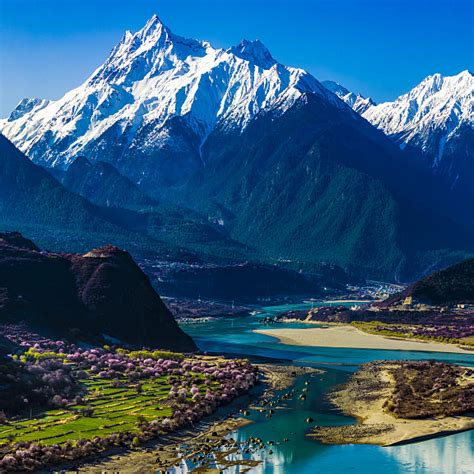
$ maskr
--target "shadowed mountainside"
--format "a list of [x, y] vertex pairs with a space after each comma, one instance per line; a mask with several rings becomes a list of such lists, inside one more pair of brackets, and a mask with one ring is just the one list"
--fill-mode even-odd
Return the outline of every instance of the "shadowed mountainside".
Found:
[[[181, 261], [194, 261], [207, 258], [214, 259], [248, 258], [253, 252], [243, 245], [231, 240], [222, 228], [208, 222], [196, 213], [173, 206], [157, 206], [141, 212], [118, 207], [101, 207], [67, 189], [44, 169], [33, 163], [0, 133], [0, 231], [19, 231], [32, 237], [41, 246], [56, 250], [79, 252], [111, 242], [139, 256], [152, 256]], [[108, 199], [115, 199], [117, 204], [125, 190], [124, 186], [135, 186], [126, 179], [113, 172], [112, 181], [121, 184], [113, 191], [102, 184], [103, 194], [94, 197], [99, 203], [109, 191]], [[96, 165], [94, 175], [100, 165]]]
[[466, 257], [472, 249], [473, 230], [470, 219], [461, 219], [454, 211], [454, 196], [439, 195], [436, 178], [399, 151], [383, 134], [355, 115], [351, 115], [314, 95], [307, 94], [282, 116], [275, 113], [260, 114], [242, 133], [230, 133], [226, 130], [216, 131], [210, 135], [202, 150], [206, 167], [191, 178], [184, 187], [184, 202], [190, 203], [212, 221], [221, 221], [231, 237], [245, 244], [254, 246], [264, 254], [294, 261], [312, 262], [323, 261], [381, 279], [407, 281], [423, 275], [430, 268], [439, 268]]
[[431, 274], [411, 285], [407, 289], [400, 293], [393, 296], [382, 303], [384, 306], [398, 304], [408, 297], [412, 297], [414, 303], [422, 303], [441, 306], [461, 303], [474, 304], [474, 259], [469, 259], [444, 269]]
[[86, 198], [95, 204], [106, 207], [117, 207], [135, 209], [146, 208], [156, 205], [157, 203], [140, 190], [133, 182], [118, 172], [111, 164], [100, 161], [93, 163], [88, 160], [84, 157], [80, 156], [70, 165], [66, 171], [53, 168], [49, 170], [67, 189]]
[[181, 331], [173, 317], [151, 285], [148, 278], [135, 263], [128, 253], [113, 246], [108, 246], [91, 251], [83, 255], [41, 252], [18, 233], [0, 234], [0, 323], [17, 323], [23, 320], [36, 331], [73, 339], [100, 341], [111, 337], [132, 345], [142, 345], [182, 351], [194, 351], [196, 347], [191, 338]]

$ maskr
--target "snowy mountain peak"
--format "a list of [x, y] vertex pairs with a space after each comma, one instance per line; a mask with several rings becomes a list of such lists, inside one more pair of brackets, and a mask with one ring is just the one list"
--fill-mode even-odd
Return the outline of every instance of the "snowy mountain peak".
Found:
[[[452, 157], [452, 150], [458, 146], [464, 149], [459, 154], [468, 154], [470, 146], [466, 144], [474, 130], [474, 76], [470, 71], [466, 70], [454, 76], [444, 76], [438, 73], [427, 77], [410, 91], [399, 97], [395, 101], [383, 103], [369, 108], [362, 114], [367, 120], [393, 138], [402, 149], [408, 145], [414, 146], [430, 157], [432, 167], [437, 170], [444, 169], [454, 183], [459, 177], [458, 172], [455, 171], [460, 164], [445, 162], [446, 150], [451, 150], [448, 154]], [[465, 143], [460, 145], [454, 143]]]
[[172, 41], [173, 35], [170, 30], [159, 18], [155, 13], [148, 21], [142, 29], [137, 32], [134, 36], [136, 41], [140, 40], [142, 46], [147, 45], [148, 47], [159, 46], [164, 44], [168, 41]]
[[419, 91], [423, 90], [429, 92], [433, 94], [437, 92], [447, 84], [450, 86], [457, 84], [464, 86], [468, 84], [473, 78], [473, 74], [469, 70], [465, 70], [454, 76], [444, 76], [438, 73], [428, 76], [417, 85], [412, 91]]
[[[162, 150], [172, 148], [174, 153], [198, 154], [209, 134], [217, 127], [243, 129], [261, 110], [285, 111], [305, 93], [315, 93], [337, 105], [343, 105], [312, 76], [302, 69], [287, 67], [276, 62], [266, 47], [259, 41], [244, 40], [238, 45], [226, 50], [214, 48], [208, 42], [184, 38], [175, 34], [155, 15], [136, 33], [126, 32], [105, 61], [81, 86], [67, 93], [60, 99], [41, 106], [24, 106], [7, 121], [0, 122], [1, 131], [33, 160], [42, 161], [44, 165], [65, 167], [80, 153], [93, 161], [100, 158], [112, 138], [114, 144], [121, 143], [125, 150], [136, 150], [150, 156], [156, 156]], [[179, 140], [174, 129], [179, 119], [180, 135]]]
[[448, 101], [452, 105], [456, 102], [462, 100], [466, 97], [472, 97], [474, 81], [474, 77], [470, 72], [466, 70], [454, 76], [443, 76], [439, 73], [429, 76], [422, 81], [409, 92], [399, 97], [395, 102], [402, 103], [408, 99], [413, 100], [421, 106], [427, 105], [425, 101], [429, 101], [431, 106], [436, 106], [437, 103]]
[[256, 40], [250, 41], [245, 39], [236, 46], [229, 48], [229, 52], [241, 58], [253, 63], [257, 64], [259, 66], [267, 69], [273, 66], [276, 62], [269, 51], [265, 46], [260, 40]]
[[145, 36], [154, 31], [158, 29], [162, 29], [166, 27], [162, 21], [160, 19], [157, 14], [153, 14], [152, 16], [147, 22], [143, 28], [138, 32], [143, 36]]
[[443, 76], [438, 73], [427, 77], [410, 91], [391, 102], [382, 103], [367, 110], [363, 115], [368, 120], [389, 135], [395, 135], [400, 137], [400, 143], [404, 145], [412, 141], [421, 142], [422, 147], [429, 148], [429, 139], [432, 131], [441, 132], [446, 139], [462, 124], [469, 124], [474, 127], [474, 76], [467, 70], [453, 76]]
[[120, 44], [129, 43], [132, 37], [133, 37], [133, 33], [129, 30], [126, 30], [119, 43]]
[[340, 84], [333, 81], [328, 80], [321, 82], [325, 87], [341, 99], [355, 111], [360, 114], [364, 113], [367, 109], [376, 104], [370, 97], [366, 98], [363, 96], [350, 91]]

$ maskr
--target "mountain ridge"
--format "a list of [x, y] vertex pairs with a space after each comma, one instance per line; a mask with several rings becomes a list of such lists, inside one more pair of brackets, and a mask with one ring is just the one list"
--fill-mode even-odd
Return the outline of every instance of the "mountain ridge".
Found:
[[[396, 140], [402, 147], [414, 142], [426, 152], [431, 145], [429, 141], [430, 130], [442, 128], [448, 140], [451, 133], [462, 123], [474, 123], [474, 76], [470, 71], [466, 70], [454, 76], [443, 76], [437, 73], [427, 77], [407, 93], [400, 96], [393, 102], [386, 102], [375, 105], [365, 112], [362, 115], [373, 124], [384, 131], [388, 136], [394, 136]], [[438, 144], [437, 150], [433, 150], [438, 161], [442, 158], [442, 145]], [[422, 133], [425, 129], [427, 133]]]
[[[179, 163], [175, 165], [165, 156], [161, 156], [162, 166], [166, 172], [165, 181], [188, 175], [202, 166], [200, 150], [209, 133], [218, 125], [243, 129], [259, 111], [276, 107], [283, 112], [304, 92], [309, 91], [321, 95], [337, 104], [344, 106], [312, 76], [302, 69], [287, 67], [275, 61], [261, 42], [244, 40], [238, 45], [224, 50], [214, 48], [207, 42], [184, 38], [173, 33], [154, 15], [138, 33], [126, 32], [102, 66], [98, 67], [83, 84], [56, 101], [34, 105], [18, 114], [18, 119], [0, 122], [1, 131], [34, 161], [50, 167], [66, 167], [73, 157], [82, 154], [92, 161], [108, 161], [121, 171], [124, 157], [117, 158], [104, 152], [104, 140], [111, 135], [118, 144], [113, 155], [137, 156], [146, 161], [148, 156], [174, 154]], [[133, 170], [127, 169], [125, 174], [131, 175]]]
[[[451, 229], [460, 227], [451, 220], [451, 207], [431, 191], [437, 187], [432, 176], [400, 153], [397, 147], [364, 120], [348, 120], [343, 110], [333, 107], [316, 96], [310, 95], [299, 101], [283, 115], [260, 114], [244, 132], [231, 134], [217, 131], [210, 135], [204, 150], [207, 166], [185, 184], [183, 197], [211, 220], [221, 219], [233, 238], [283, 258], [305, 261], [326, 261], [353, 270], [352, 264], [373, 275], [380, 269], [379, 277], [404, 281], [410, 273], [420, 274], [420, 260], [407, 272], [415, 253], [446, 249], [451, 245], [460, 248], [471, 245], [473, 232], [468, 226], [454, 236]], [[413, 172], [407, 175], [400, 164], [406, 165]], [[444, 257], [440, 255], [439, 265], [443, 265]], [[431, 264], [438, 259], [433, 253]]]
[[[13, 121], [1, 124], [30, 154], [30, 158], [41, 165], [62, 168], [82, 154], [92, 163], [105, 162], [156, 201], [191, 208], [203, 217], [190, 226], [206, 227], [221, 243], [230, 235], [237, 253], [255, 248], [273, 262], [281, 258], [304, 262], [322, 261], [347, 267], [358, 266], [369, 275], [392, 279], [409, 278], [433, 266], [442, 265], [472, 250], [474, 220], [467, 217], [458, 195], [429, 172], [411, 148], [402, 149], [347, 105], [369, 100], [355, 97], [338, 87], [337, 96], [304, 70], [280, 65], [260, 41], [245, 41], [229, 49], [214, 49], [208, 42], [186, 39], [174, 34], [154, 15], [138, 33], [126, 32], [107, 59], [85, 82], [58, 101], [46, 105], [25, 103]], [[149, 232], [151, 237], [167, 238], [170, 233], [154, 213], [118, 213], [107, 207], [105, 216], [133, 222], [133, 230]]]
[[370, 97], [366, 98], [360, 94], [356, 93], [350, 91], [340, 84], [334, 81], [326, 80], [321, 82], [326, 88], [332, 92], [342, 100], [350, 107], [355, 111], [361, 115], [371, 107], [377, 104]]
[[136, 209], [152, 207], [158, 204], [152, 199], [139, 189], [137, 185], [127, 178], [119, 173], [113, 166], [108, 163], [100, 161], [92, 163], [83, 156], [79, 156], [71, 163], [66, 171], [51, 169], [62, 184], [69, 190], [86, 198], [99, 206], [129, 208]]
[[[76, 252], [110, 243], [125, 247], [135, 255], [162, 257], [188, 260], [241, 258], [244, 246], [229, 239], [221, 228], [184, 209], [161, 205], [138, 211], [116, 207], [101, 207], [67, 189], [45, 169], [33, 163], [0, 133], [0, 231], [20, 231], [29, 235], [42, 246], [52, 249]], [[252, 254], [250, 249], [245, 250], [245, 259], [249, 258]]]
[[472, 151], [474, 147], [474, 74], [467, 69], [453, 76], [444, 76], [438, 73], [428, 76], [408, 92], [391, 101], [367, 104], [361, 96], [349, 91], [342, 86], [327, 80], [324, 84], [364, 118], [391, 138], [402, 150], [411, 149], [417, 152], [420, 160], [436, 174], [446, 179], [446, 186], [467, 194], [468, 198], [473, 198], [472, 185], [474, 181], [474, 156]]

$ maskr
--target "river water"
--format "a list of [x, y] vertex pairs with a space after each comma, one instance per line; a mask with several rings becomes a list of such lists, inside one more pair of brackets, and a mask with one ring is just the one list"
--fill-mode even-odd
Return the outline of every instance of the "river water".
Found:
[[[309, 380], [307, 398], [303, 401], [296, 399], [286, 401], [271, 418], [252, 410], [250, 417], [255, 422], [239, 430], [232, 436], [242, 442], [251, 437], [259, 437], [266, 441], [273, 441], [272, 454], [264, 453], [262, 463], [251, 473], [268, 474], [362, 473], [366, 474], [381, 473], [428, 473], [432, 474], [451, 473], [455, 474], [474, 473], [474, 430], [467, 432], [396, 447], [382, 447], [367, 445], [326, 445], [306, 438], [305, 434], [311, 427], [304, 420], [311, 416], [317, 425], [352, 424], [355, 420], [341, 414], [326, 401], [326, 394], [335, 386], [343, 382], [364, 362], [382, 359], [433, 359], [465, 365], [474, 366], [474, 355], [441, 353], [308, 347], [284, 345], [271, 337], [251, 332], [255, 329], [264, 328], [259, 321], [265, 316], [271, 316], [286, 310], [309, 308], [310, 304], [263, 307], [260, 315], [233, 318], [224, 318], [196, 324], [183, 324], [182, 328], [192, 336], [202, 351], [239, 355], [257, 359], [261, 357], [277, 361], [285, 360], [292, 364], [324, 369], [324, 374], [307, 375], [299, 378], [295, 385], [300, 388]], [[299, 327], [298, 323], [277, 325], [277, 327]], [[240, 473], [238, 467], [232, 473]]]

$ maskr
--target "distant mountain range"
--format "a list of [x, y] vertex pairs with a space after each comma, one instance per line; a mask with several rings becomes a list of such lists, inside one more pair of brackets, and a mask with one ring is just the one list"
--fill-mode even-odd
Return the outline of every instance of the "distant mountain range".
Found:
[[[445, 173], [433, 173], [415, 139], [405, 133], [409, 147], [395, 146], [401, 142], [387, 128], [383, 134], [362, 118], [378, 110], [387, 117], [392, 109], [356, 95], [334, 83], [321, 83], [305, 71], [279, 64], [260, 41], [245, 41], [226, 50], [213, 48], [209, 43], [176, 36], [154, 15], [138, 33], [127, 32], [105, 62], [83, 84], [56, 101], [25, 99], [0, 126], [1, 131], [34, 162], [48, 168], [70, 192], [79, 194], [116, 219], [111, 224], [123, 226], [125, 214], [127, 229], [168, 243], [170, 233], [178, 244], [197, 252], [215, 246], [229, 257], [251, 251], [261, 260], [290, 262], [296, 269], [299, 265], [328, 262], [371, 277], [405, 280], [461, 258], [474, 250], [474, 215], [465, 197], [470, 195], [458, 173], [448, 186]], [[442, 152], [457, 155], [454, 138], [465, 145], [465, 170], [470, 170], [470, 129], [463, 126], [451, 128]], [[169, 219], [171, 209], [193, 223], [191, 247], [184, 225], [173, 219], [173, 226], [155, 225], [159, 211], [160, 223]], [[472, 85], [466, 75], [460, 87], [449, 86], [444, 93], [449, 94]], [[196, 245], [196, 234], [205, 235], [205, 245]], [[411, 102], [404, 99], [397, 110]], [[419, 121], [412, 106], [412, 120]], [[129, 215], [115, 209], [128, 209]]]
[[329, 81], [323, 84], [376, 127], [380, 129], [403, 149], [411, 147], [419, 151], [422, 158], [435, 173], [446, 178], [450, 187], [462, 189], [472, 194], [474, 181], [474, 76], [470, 71], [466, 70], [454, 76], [445, 76], [435, 74], [426, 78], [409, 92], [399, 97], [395, 101], [376, 104], [371, 100], [349, 91], [339, 84]]

